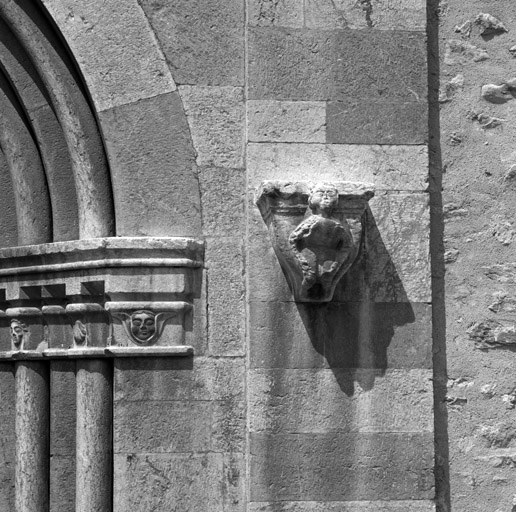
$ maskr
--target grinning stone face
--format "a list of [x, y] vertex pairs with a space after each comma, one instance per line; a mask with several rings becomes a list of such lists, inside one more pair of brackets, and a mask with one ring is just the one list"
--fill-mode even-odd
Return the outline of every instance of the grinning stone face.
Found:
[[155, 316], [153, 313], [145, 311], [136, 311], [131, 317], [131, 332], [133, 336], [137, 339], [141, 341], [147, 341], [155, 334], [156, 330], [156, 325]]

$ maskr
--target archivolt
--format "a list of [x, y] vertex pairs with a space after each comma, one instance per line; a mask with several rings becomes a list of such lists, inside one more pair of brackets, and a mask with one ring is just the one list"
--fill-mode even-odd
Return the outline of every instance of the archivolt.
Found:
[[[33, 244], [72, 239], [110, 236], [114, 234], [114, 216], [109, 170], [99, 129], [80, 77], [67, 50], [40, 8], [34, 0], [1, 0], [0, 5], [0, 147], [10, 173], [18, 226], [5, 227], [4, 235], [0, 232], [0, 245], [12, 245], [12, 230], [17, 231], [18, 244]], [[1, 215], [5, 220], [10, 217], [7, 212]], [[0, 200], [6, 196], [5, 191], [0, 194]]]

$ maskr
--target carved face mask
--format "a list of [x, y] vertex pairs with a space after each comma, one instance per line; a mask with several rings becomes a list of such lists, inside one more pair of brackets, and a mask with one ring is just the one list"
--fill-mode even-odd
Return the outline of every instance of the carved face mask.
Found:
[[335, 187], [329, 184], [320, 184], [315, 186], [309, 198], [309, 207], [316, 213], [320, 211], [332, 211], [338, 204], [339, 196], [338, 191]]
[[23, 324], [17, 320], [13, 320], [11, 323], [11, 336], [13, 343], [17, 346], [18, 346], [22, 343], [25, 330]]
[[141, 341], [147, 341], [153, 336], [156, 331], [156, 325], [155, 316], [153, 313], [145, 311], [137, 311], [132, 314], [130, 326], [132, 335], [137, 339]]

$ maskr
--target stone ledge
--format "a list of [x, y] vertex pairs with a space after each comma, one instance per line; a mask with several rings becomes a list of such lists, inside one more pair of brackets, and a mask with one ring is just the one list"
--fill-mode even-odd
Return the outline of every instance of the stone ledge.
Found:
[[137, 347], [114, 346], [108, 347], [96, 347], [81, 349], [47, 349], [40, 351], [35, 350], [7, 351], [0, 352], [0, 360], [14, 361], [39, 359], [40, 360], [71, 359], [100, 358], [139, 357], [180, 357], [191, 356], [195, 353], [193, 347], [188, 345], [177, 345], [175, 346]]

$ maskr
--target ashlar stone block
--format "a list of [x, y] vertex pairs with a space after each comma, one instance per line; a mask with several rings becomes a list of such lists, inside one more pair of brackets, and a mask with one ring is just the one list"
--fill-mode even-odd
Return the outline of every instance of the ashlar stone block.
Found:
[[245, 48], [244, 33], [245, 17], [244, 12], [245, 0], [204, 0], [200, 2], [193, 2], [186, 0], [165, 1], [161, 0], [138, 0], [154, 30], [178, 85], [243, 86], [244, 77], [244, 54]]
[[255, 188], [263, 181], [270, 180], [315, 181], [360, 181], [373, 183], [376, 190], [396, 190], [425, 191], [428, 186], [428, 152], [426, 145], [319, 144], [285, 143], [249, 143], [247, 156], [250, 187]]
[[326, 142], [326, 102], [294, 101], [251, 100], [247, 102], [248, 136], [248, 140], [252, 142], [295, 142], [322, 143]]
[[243, 168], [244, 120], [244, 111], [243, 88], [236, 87], [180, 86], [179, 92], [183, 102], [191, 132], [194, 146], [197, 153], [197, 165], [202, 166], [214, 166], [234, 168]]
[[389, 370], [382, 376], [376, 378], [371, 389], [354, 386], [354, 393], [346, 393], [346, 383], [353, 380], [355, 372], [332, 369], [274, 369], [251, 371], [248, 378], [250, 431], [260, 433], [274, 432], [280, 434], [346, 432], [433, 432], [433, 391], [431, 370]]
[[124, 2], [122, 9], [119, 0], [108, 0], [101, 2], [84, 2], [80, 0], [71, 0], [64, 2], [57, 0], [43, 0], [44, 4], [52, 15], [69, 44], [86, 80], [98, 111], [102, 111], [114, 107], [175, 90], [175, 86], [168, 67], [145, 17], [137, 2]]
[[352, 434], [250, 434], [250, 501], [303, 501], [414, 500], [430, 500], [434, 497], [433, 452], [433, 433], [356, 433]]
[[354, 0], [305, 0], [305, 22], [307, 27], [322, 29], [360, 29], [393, 30], [424, 31], [426, 27], [426, 0], [372, 0], [367, 3], [361, 3]]
[[282, 0], [278, 2], [277, 0], [248, 0], [247, 4], [248, 8], [248, 22], [250, 26], [272, 26], [295, 27], [303, 27], [304, 17], [304, 0]]

